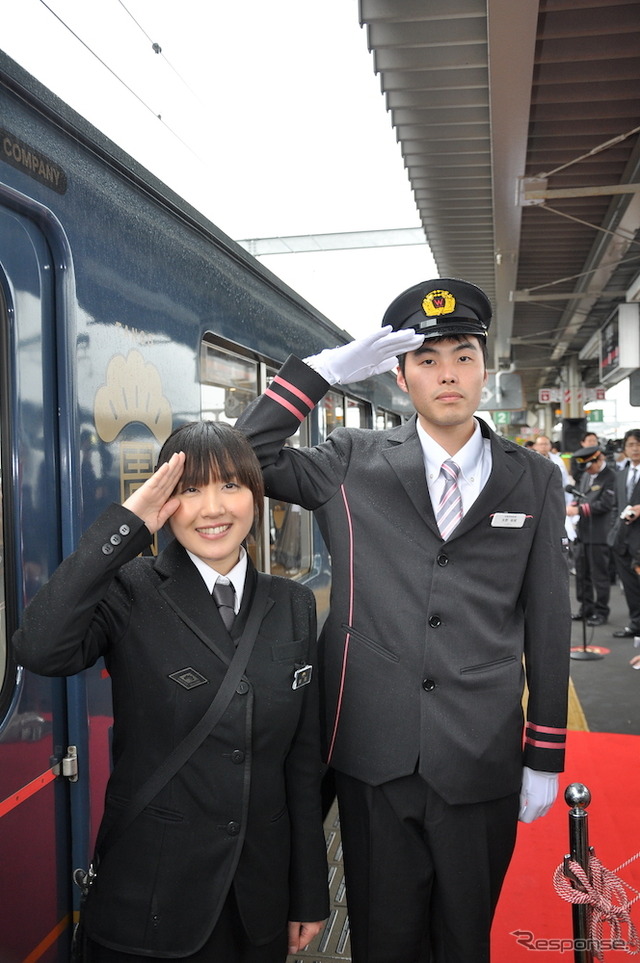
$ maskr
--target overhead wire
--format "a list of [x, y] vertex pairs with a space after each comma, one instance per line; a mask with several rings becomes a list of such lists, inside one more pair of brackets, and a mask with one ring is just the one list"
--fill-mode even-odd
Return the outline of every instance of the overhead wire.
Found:
[[165, 54], [160, 43], [154, 41], [149, 34], [128, 8], [122, 0], [116, 0], [126, 13], [136, 25], [146, 38], [150, 44], [154, 52], [162, 58], [167, 65], [174, 73], [185, 87], [198, 102], [203, 106], [205, 106], [199, 95], [189, 84]]
[[147, 110], [166, 128], [168, 132], [178, 140], [200, 163], [204, 164], [204, 160], [196, 152], [140, 95], [94, 50], [88, 44], [45, 0], [38, 0], [80, 44]]

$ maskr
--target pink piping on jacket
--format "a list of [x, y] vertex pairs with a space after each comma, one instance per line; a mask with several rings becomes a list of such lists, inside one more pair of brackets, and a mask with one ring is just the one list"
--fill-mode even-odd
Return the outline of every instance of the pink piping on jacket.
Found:
[[[353, 619], [354, 597], [354, 545], [352, 520], [344, 485], [340, 486], [347, 519], [349, 535], [349, 600], [348, 623], [351, 626]], [[333, 730], [327, 757], [327, 764], [331, 761], [336, 739], [342, 704], [350, 639], [350, 632], [346, 633], [344, 646], [341, 675]]]

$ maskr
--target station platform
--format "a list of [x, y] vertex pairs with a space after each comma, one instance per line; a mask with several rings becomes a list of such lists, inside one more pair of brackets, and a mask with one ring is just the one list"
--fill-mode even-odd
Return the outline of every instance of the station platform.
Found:
[[[583, 626], [582, 622], [572, 622], [572, 643], [571, 680], [585, 718], [585, 724], [581, 726], [570, 722], [570, 728], [585, 728], [590, 731], [640, 735], [640, 671], [636, 671], [628, 664], [635, 653], [640, 656], [640, 648], [635, 648], [633, 638], [617, 639], [611, 634], [616, 630], [624, 629], [628, 622], [628, 610], [623, 592], [619, 585], [611, 586], [610, 604], [611, 610], [608, 623], [598, 627]], [[575, 657], [583, 647], [602, 658], [582, 661]], [[577, 612], [578, 606], [575, 597], [575, 579], [571, 578], [572, 610]]]
[[[598, 627], [583, 626], [583, 622], [572, 622], [572, 649], [568, 728], [575, 731], [640, 735], [640, 671], [636, 671], [628, 664], [634, 654], [640, 654], [640, 648], [635, 648], [633, 638], [614, 639], [612, 633], [627, 626], [628, 610], [620, 585], [616, 584], [611, 587], [611, 612], [608, 624]], [[287, 958], [287, 963], [332, 963], [351, 960], [347, 909], [338, 810], [335, 802], [325, 819], [331, 902], [331, 914], [324, 929], [305, 952]], [[575, 579], [571, 577], [572, 611], [576, 612]], [[561, 811], [565, 804], [560, 798], [556, 804], [556, 818], [566, 818]], [[575, 654], [585, 650], [592, 655], [584, 659]], [[564, 842], [560, 842], [558, 852], [561, 859]], [[498, 958], [495, 963], [506, 963], [506, 959]]]

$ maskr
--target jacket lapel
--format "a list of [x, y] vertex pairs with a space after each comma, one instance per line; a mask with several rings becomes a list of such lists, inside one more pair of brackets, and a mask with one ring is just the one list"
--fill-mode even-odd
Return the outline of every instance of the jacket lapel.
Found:
[[382, 453], [393, 470], [416, 510], [434, 534], [440, 537], [427, 485], [422, 449], [416, 430], [416, 420], [415, 416], [389, 434], [388, 445], [382, 449]]
[[[640, 496], [640, 471], [636, 477], [636, 481], [631, 491], [625, 504], [637, 504], [638, 499]], [[630, 474], [633, 470], [633, 466], [631, 464], [625, 469], [624, 476], [624, 483], [625, 495]], [[636, 467], [640, 468], [640, 466]]]
[[228, 664], [233, 656], [234, 646], [218, 612], [217, 607], [204, 582], [183, 547], [174, 539], [158, 557], [154, 567], [161, 580], [158, 586], [158, 591], [178, 616], [200, 640], [224, 662]]
[[[247, 570], [241, 605], [240, 609], [233, 623], [231, 631], [231, 637], [235, 640], [240, 637], [246, 626], [249, 614], [252, 608], [255, 596], [258, 574], [250, 558], [248, 558]], [[270, 596], [266, 599], [264, 611], [262, 615], [263, 619], [273, 606], [274, 602], [273, 598]]]
[[512, 505], [506, 501], [515, 487], [520, 481], [524, 473], [524, 467], [515, 459], [510, 457], [510, 453], [518, 450], [518, 446], [497, 436], [481, 421], [482, 434], [486, 437], [488, 432], [491, 440], [491, 452], [492, 464], [490, 476], [478, 497], [452, 534], [450, 540], [463, 535], [494, 511], [522, 511], [524, 507], [517, 504]]

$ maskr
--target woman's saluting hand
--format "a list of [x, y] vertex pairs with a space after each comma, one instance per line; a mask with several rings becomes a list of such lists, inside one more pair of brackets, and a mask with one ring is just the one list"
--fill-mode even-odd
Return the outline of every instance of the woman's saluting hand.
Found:
[[180, 503], [178, 498], [173, 495], [184, 469], [185, 455], [182, 451], [172, 455], [169, 461], [160, 466], [156, 472], [127, 498], [122, 505], [142, 519], [151, 534], [155, 534], [178, 508]]

